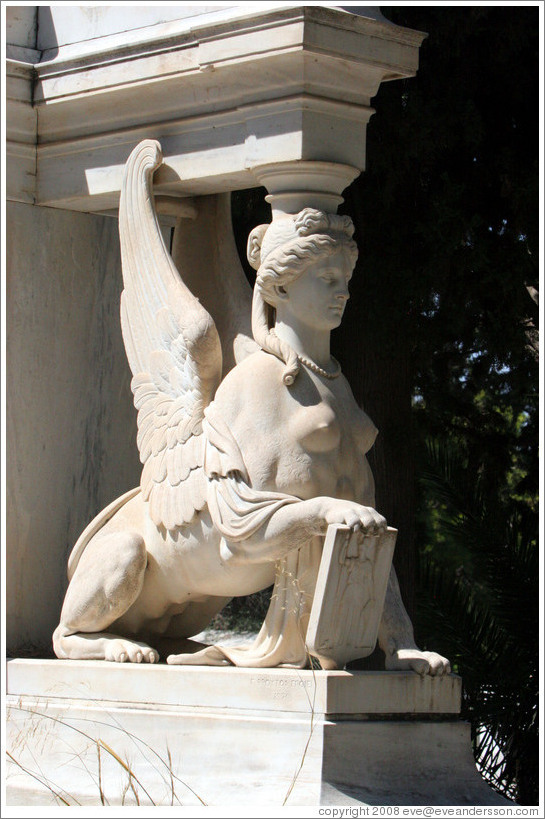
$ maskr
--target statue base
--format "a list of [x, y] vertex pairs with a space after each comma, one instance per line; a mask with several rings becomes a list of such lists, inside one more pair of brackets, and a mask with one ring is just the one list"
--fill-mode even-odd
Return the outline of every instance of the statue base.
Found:
[[6, 746], [9, 753], [6, 805], [207, 805], [220, 807], [352, 805], [491, 805], [510, 804], [488, 787], [477, 772], [471, 752], [469, 725], [459, 720], [461, 679], [453, 674], [443, 678], [420, 677], [412, 672], [365, 672], [189, 667], [115, 664], [106, 662], [14, 659], [8, 662]]

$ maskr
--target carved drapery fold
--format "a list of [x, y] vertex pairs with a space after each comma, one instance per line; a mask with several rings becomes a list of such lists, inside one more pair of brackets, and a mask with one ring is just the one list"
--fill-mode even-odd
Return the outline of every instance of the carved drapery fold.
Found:
[[[252, 644], [234, 647], [217, 645], [208, 647], [193, 654], [177, 655], [176, 664], [223, 665], [229, 663], [242, 667], [286, 667], [305, 668], [309, 663], [309, 656], [305, 642], [305, 638], [322, 550], [323, 538], [313, 537], [299, 549], [294, 549], [277, 561], [274, 586], [268, 611], [260, 631]], [[215, 525], [222, 536], [220, 552], [223, 559], [233, 559], [240, 562], [255, 563], [265, 560], [271, 547], [256, 541], [255, 536], [282, 506], [300, 502], [299, 498], [278, 492], [258, 491], [247, 485], [247, 472], [239, 448], [226, 423], [215, 413], [213, 403], [207, 410], [203, 431], [205, 438], [205, 452], [204, 461], [208, 479], [208, 507]]]

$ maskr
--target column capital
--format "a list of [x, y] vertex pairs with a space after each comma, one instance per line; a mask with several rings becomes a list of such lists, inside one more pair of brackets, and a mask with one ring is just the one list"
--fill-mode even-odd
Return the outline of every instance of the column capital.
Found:
[[342, 193], [360, 173], [360, 169], [350, 165], [332, 162], [310, 161], [296, 161], [271, 163], [252, 168], [253, 174], [259, 183], [267, 188], [269, 193], [265, 198], [271, 205], [273, 220], [284, 214], [294, 214], [306, 207], [312, 207], [326, 212], [335, 213], [343, 200]]

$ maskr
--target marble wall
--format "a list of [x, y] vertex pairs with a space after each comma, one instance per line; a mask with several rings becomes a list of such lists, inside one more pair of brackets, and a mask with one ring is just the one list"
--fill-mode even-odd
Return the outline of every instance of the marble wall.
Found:
[[7, 207], [7, 272], [6, 295], [7, 333], [7, 578], [7, 649], [20, 654], [29, 649], [50, 650], [52, 632], [57, 623], [66, 584], [66, 559], [77, 537], [95, 513], [121, 493], [138, 484], [140, 470], [135, 442], [136, 418], [130, 387], [130, 372], [126, 360], [119, 323], [119, 297], [122, 285], [117, 220], [108, 217], [50, 209], [12, 202]]

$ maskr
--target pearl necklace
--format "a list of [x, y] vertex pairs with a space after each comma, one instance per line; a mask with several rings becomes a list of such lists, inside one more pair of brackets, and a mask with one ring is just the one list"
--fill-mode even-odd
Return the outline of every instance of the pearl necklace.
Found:
[[304, 356], [298, 355], [298, 360], [307, 368], [317, 374], [327, 379], [333, 380], [340, 376], [341, 372], [341, 367], [338, 361], [331, 355], [331, 361], [335, 364], [336, 368], [333, 372], [328, 372], [314, 362]]

